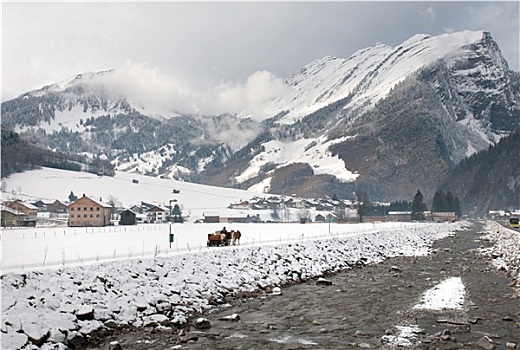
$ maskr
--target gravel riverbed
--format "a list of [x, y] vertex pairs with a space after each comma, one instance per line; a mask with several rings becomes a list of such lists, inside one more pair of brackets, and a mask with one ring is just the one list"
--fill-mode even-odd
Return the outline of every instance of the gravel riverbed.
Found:
[[[313, 280], [284, 287], [279, 295], [275, 293], [259, 295], [253, 298], [235, 299], [206, 313], [193, 315], [186, 329], [158, 329], [126, 331], [105, 339], [101, 343], [89, 345], [88, 349], [309, 349], [341, 349], [356, 348], [389, 349], [399, 348], [420, 349], [512, 349], [520, 347], [520, 310], [519, 287], [516, 270], [498, 267], [491, 261], [502, 254], [491, 249], [493, 243], [486, 238], [483, 223], [475, 222], [472, 226], [460, 231], [456, 235], [434, 242], [432, 255], [418, 257], [392, 257], [380, 263], [355, 268], [317, 280]], [[464, 287], [464, 298], [459, 308], [436, 310], [413, 307], [419, 304], [424, 293], [451, 278], [459, 278]]]

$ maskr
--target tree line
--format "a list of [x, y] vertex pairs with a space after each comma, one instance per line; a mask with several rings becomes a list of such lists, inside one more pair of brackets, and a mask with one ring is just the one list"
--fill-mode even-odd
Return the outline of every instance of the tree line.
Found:
[[[392, 201], [389, 205], [372, 203], [365, 192], [360, 192], [356, 193], [356, 199], [359, 218], [362, 222], [364, 216], [385, 216], [390, 212], [411, 212], [411, 219], [419, 221], [424, 220], [424, 212], [428, 211], [428, 207], [425, 202], [424, 196], [420, 190], [418, 190], [411, 201], [404, 200]], [[442, 191], [436, 191], [432, 201], [431, 210], [433, 212], [454, 212], [458, 217], [462, 217], [460, 200], [449, 191], [445, 193]]]

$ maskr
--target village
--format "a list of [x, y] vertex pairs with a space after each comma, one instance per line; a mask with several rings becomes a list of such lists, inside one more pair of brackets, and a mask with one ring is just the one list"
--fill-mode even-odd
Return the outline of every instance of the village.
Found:
[[[98, 199], [84, 195], [74, 201], [69, 203], [58, 200], [47, 202], [40, 200], [33, 202], [18, 200], [5, 201], [1, 207], [1, 224], [3, 228], [14, 227], [31, 227], [47, 225], [77, 227], [101, 227], [115, 225], [130, 225], [160, 223], [283, 223], [291, 222], [314, 223], [336, 222], [341, 223], [370, 222], [411, 222], [411, 211], [389, 211], [381, 215], [368, 215], [360, 216], [358, 203], [349, 200], [325, 198], [308, 199], [295, 197], [273, 196], [265, 198], [256, 196], [248, 200], [243, 200], [232, 203], [226, 208], [221, 210], [209, 210], [200, 217], [193, 217], [187, 212], [183, 212], [182, 204], [173, 199], [166, 205], [142, 201], [128, 208], [118, 207]], [[458, 219], [454, 212], [424, 212], [425, 221], [444, 222], [452, 222]]]

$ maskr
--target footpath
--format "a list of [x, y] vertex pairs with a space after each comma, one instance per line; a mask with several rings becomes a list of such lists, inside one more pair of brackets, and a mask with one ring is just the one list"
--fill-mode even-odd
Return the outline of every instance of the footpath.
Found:
[[[491, 243], [481, 238], [484, 234], [482, 224], [476, 223], [471, 227], [435, 243], [432, 254], [422, 257], [395, 257], [378, 264], [362, 266], [332, 276], [282, 288], [280, 296], [271, 294], [251, 299], [235, 300], [226, 306], [198, 316], [201, 322], [207, 322], [207, 327], [185, 329], [176, 334], [156, 332], [133, 332], [117, 338], [117, 348], [128, 349], [357, 349], [518, 349], [520, 345], [520, 301], [517, 287], [506, 271], [493, 265], [489, 248]], [[425, 296], [437, 293], [441, 308], [425, 306]], [[450, 280], [456, 287], [445, 291], [441, 290]], [[89, 349], [107, 349], [111, 346], [106, 343]]]

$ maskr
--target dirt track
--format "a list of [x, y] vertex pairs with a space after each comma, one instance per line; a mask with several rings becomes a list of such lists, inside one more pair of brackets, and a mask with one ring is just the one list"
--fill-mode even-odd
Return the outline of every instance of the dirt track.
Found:
[[[434, 245], [435, 253], [425, 257], [396, 257], [379, 264], [354, 269], [326, 278], [333, 285], [319, 285], [314, 281], [283, 288], [281, 295], [237, 300], [229, 307], [215, 310], [208, 315], [200, 315], [210, 320], [211, 328], [202, 330], [193, 328], [181, 332], [133, 332], [108, 339], [104, 344], [88, 349], [108, 349], [110, 340], [117, 339], [123, 350], [132, 349], [338, 349], [358, 348], [389, 349], [396, 348], [399, 327], [412, 327], [417, 330], [409, 336], [404, 335], [400, 338], [401, 344], [407, 343], [409, 349], [480, 349], [493, 346], [498, 349], [512, 348], [512, 344], [520, 345], [520, 301], [504, 271], [497, 271], [490, 263], [490, 258], [482, 256], [478, 251], [478, 247], [488, 247], [490, 243], [478, 239], [482, 234], [480, 225], [476, 224], [473, 228], [438, 242]], [[466, 299], [463, 310], [432, 311], [411, 309], [419, 302], [423, 292], [449, 277], [460, 277], [466, 289]], [[238, 314], [240, 321], [218, 320], [234, 314]]]

